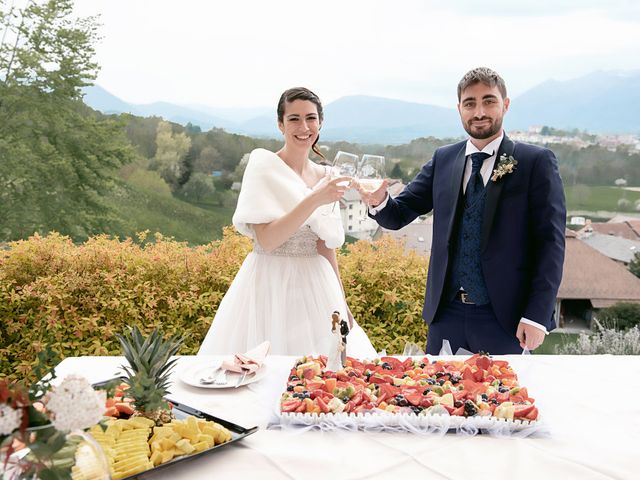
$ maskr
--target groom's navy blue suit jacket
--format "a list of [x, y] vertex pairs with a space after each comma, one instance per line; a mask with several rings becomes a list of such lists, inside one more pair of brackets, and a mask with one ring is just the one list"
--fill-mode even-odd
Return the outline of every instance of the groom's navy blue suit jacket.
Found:
[[[563, 188], [554, 154], [548, 149], [523, 143], [514, 143], [505, 135], [496, 157], [495, 169], [502, 154], [514, 157], [517, 163], [514, 171], [495, 181], [489, 180], [483, 220], [481, 244], [481, 265], [492, 308], [499, 322], [506, 331], [515, 334], [519, 320], [523, 317], [543, 325], [549, 330], [555, 328], [553, 317], [556, 295], [561, 279], [564, 256], [566, 212]], [[445, 289], [451, 254], [455, 239], [452, 234], [457, 226], [465, 159], [466, 141], [438, 148], [432, 158], [398, 197], [390, 198], [386, 206], [373, 217], [382, 226], [389, 229], [399, 229], [413, 221], [418, 216], [433, 211], [433, 240], [429, 266], [423, 318], [429, 325], [433, 320]]]

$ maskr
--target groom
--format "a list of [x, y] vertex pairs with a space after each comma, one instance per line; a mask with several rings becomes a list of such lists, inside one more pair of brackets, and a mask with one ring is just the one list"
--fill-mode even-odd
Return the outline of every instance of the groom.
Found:
[[563, 188], [554, 154], [549, 149], [510, 140], [503, 131], [502, 124], [510, 103], [504, 81], [497, 73], [487, 68], [477, 68], [468, 72], [458, 84], [458, 109], [463, 126], [470, 139], [437, 149], [432, 158], [398, 197], [390, 198], [386, 192], [386, 184], [371, 194], [360, 192], [370, 207], [370, 214], [382, 227], [399, 230], [417, 217], [433, 210], [433, 239], [423, 316], [428, 325], [427, 353], [438, 354], [444, 339], [449, 340], [454, 354], [460, 347], [474, 352], [485, 351], [494, 354], [521, 353], [524, 347], [533, 350], [542, 343], [546, 334], [555, 327], [553, 317], [556, 295], [561, 279], [564, 255], [566, 214]]

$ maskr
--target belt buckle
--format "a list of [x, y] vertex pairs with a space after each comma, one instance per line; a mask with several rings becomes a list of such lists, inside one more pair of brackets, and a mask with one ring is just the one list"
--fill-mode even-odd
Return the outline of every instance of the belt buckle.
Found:
[[460, 292], [460, 297], [463, 304], [473, 305], [476, 303], [472, 301], [471, 301], [468, 293], [464, 292]]

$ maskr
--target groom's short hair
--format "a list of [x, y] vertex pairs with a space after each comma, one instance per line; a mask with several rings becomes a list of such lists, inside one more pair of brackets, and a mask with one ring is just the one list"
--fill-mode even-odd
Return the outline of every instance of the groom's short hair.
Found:
[[491, 87], [497, 87], [501, 94], [504, 100], [507, 96], [506, 85], [502, 77], [496, 72], [486, 67], [479, 67], [473, 69], [466, 73], [460, 81], [457, 88], [458, 101], [460, 101], [462, 92], [467, 88], [478, 83], [482, 83]]

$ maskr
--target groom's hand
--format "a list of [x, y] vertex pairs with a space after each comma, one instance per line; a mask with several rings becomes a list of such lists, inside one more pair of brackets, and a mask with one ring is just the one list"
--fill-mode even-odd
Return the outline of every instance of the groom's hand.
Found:
[[375, 207], [382, 203], [385, 199], [387, 195], [387, 191], [388, 183], [387, 179], [384, 179], [380, 187], [376, 190], [372, 192], [368, 192], [364, 190], [360, 184], [356, 181], [355, 185], [360, 194], [363, 201], [370, 207]]
[[545, 333], [540, 329], [534, 326], [521, 322], [520, 322], [517, 329], [516, 336], [520, 342], [520, 346], [524, 349], [533, 350], [540, 346], [543, 342], [545, 337]]

